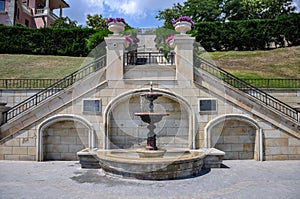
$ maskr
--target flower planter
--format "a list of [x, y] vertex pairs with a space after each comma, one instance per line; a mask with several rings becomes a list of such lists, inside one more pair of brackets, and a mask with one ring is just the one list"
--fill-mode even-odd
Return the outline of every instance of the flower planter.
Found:
[[112, 22], [108, 23], [108, 28], [112, 33], [113, 31], [113, 35], [119, 35], [119, 33], [124, 31], [125, 30], [125, 26], [123, 22]]
[[192, 24], [190, 22], [180, 21], [182, 22], [177, 22], [175, 25], [175, 30], [181, 34], [184, 34], [182, 35], [187, 34], [185, 33], [191, 30], [191, 28]]

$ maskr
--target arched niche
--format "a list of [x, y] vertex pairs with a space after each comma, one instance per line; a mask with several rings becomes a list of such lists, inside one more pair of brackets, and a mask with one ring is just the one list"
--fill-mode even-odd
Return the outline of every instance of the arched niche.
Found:
[[38, 126], [37, 143], [37, 160], [39, 161], [43, 161], [44, 159], [44, 146], [43, 141], [44, 141], [43, 137], [45, 130], [53, 125], [64, 122], [66, 122], [70, 121], [79, 123], [81, 127], [82, 126], [85, 127], [88, 131], [88, 148], [94, 148], [95, 134], [95, 132], [91, 123], [85, 119], [81, 117], [76, 115], [63, 114], [61, 115], [56, 115], [49, 118], [45, 120]]
[[[141, 132], [146, 129], [146, 124], [141, 122], [139, 118], [133, 118], [134, 112], [141, 112], [140, 101], [140, 94], [147, 92], [149, 92], [149, 89], [139, 89], [137, 90], [129, 91], [122, 94], [111, 100], [104, 111], [103, 117], [104, 119], [104, 149], [117, 148], [122, 148], [111, 140], [111, 134], [113, 133], [116, 135], [122, 135], [117, 138], [120, 143], [126, 139], [132, 139], [131, 142], [125, 143], [124, 148], [133, 148], [137, 147], [133, 143], [142, 145], [146, 138], [146, 132]], [[155, 101], [156, 106], [160, 106], [164, 107], [159, 103], [166, 103], [170, 102], [174, 105], [171, 109], [177, 104], [183, 111], [185, 122], [176, 121], [173, 115], [171, 117], [175, 125], [183, 125], [187, 132], [187, 139], [186, 148], [195, 148], [195, 115], [192, 109], [189, 104], [184, 98], [173, 93], [167, 90], [161, 89], [153, 89], [154, 92], [158, 92], [164, 95]], [[156, 133], [157, 132], [162, 135], [159, 139], [163, 140], [165, 135], [170, 137], [172, 133], [165, 132], [169, 129], [162, 129], [161, 127], [168, 123], [169, 126], [170, 121], [167, 116], [162, 122], [163, 123], [157, 125]], [[173, 133], [175, 139], [180, 139], [181, 129], [180, 129]], [[168, 112], [168, 108], [164, 108], [163, 112]], [[124, 111], [124, 107], [128, 109]], [[110, 130], [116, 127], [113, 131]], [[181, 141], [177, 140], [178, 144]], [[185, 145], [184, 140], [182, 145]], [[122, 137], [123, 134], [126, 137]], [[126, 117], [128, 119], [126, 122]], [[126, 130], [127, 126], [129, 128]], [[165, 142], [169, 142], [168, 140]], [[125, 111], [122, 113], [120, 112]]]
[[251, 158], [251, 154], [253, 151], [253, 159], [259, 160], [263, 160], [263, 141], [262, 130], [255, 120], [245, 115], [241, 114], [225, 114], [217, 117], [209, 122], [205, 128], [205, 148], [211, 148], [215, 147], [228, 153], [227, 158], [232, 159], [247, 159]]

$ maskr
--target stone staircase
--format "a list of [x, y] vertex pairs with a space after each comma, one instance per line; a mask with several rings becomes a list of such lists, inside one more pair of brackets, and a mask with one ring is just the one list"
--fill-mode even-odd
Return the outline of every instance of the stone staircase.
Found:
[[[137, 93], [145, 90], [149, 82], [153, 81], [158, 91], [165, 92], [168, 96], [188, 101], [193, 110], [191, 113], [197, 115], [197, 119], [190, 129], [197, 129], [198, 122], [206, 121], [198, 126], [209, 125], [209, 119], [215, 119], [213, 114], [204, 115], [199, 114], [198, 105], [198, 100], [208, 95], [214, 96], [223, 104], [227, 103], [230, 110], [228, 115], [246, 115], [259, 123], [261, 127], [258, 133], [262, 137], [263, 132], [276, 132], [281, 135], [278, 137], [266, 133], [267, 138], [271, 140], [283, 139], [281, 134], [287, 134], [290, 143], [288, 147], [295, 151], [300, 144], [296, 140], [300, 139], [300, 130], [299, 113], [275, 98], [268, 98], [258, 89], [242, 82], [237, 78], [204, 60], [193, 62], [193, 57], [188, 49], [176, 51], [174, 64], [156, 64], [129, 65], [124, 61], [126, 53], [120, 46], [124, 40], [117, 38], [116, 50], [114, 38], [109, 38], [107, 42], [108, 46], [107, 63], [97, 68], [97, 64], [89, 66], [89, 71], [71, 74], [63, 80], [65, 87], [61, 87], [54, 92], [56, 87], [50, 87], [33, 97], [16, 106], [10, 112], [17, 110], [8, 117], [9, 112], [4, 114], [5, 123], [0, 126], [0, 151], [8, 150], [8, 147], [22, 148], [21, 143], [25, 138], [18, 138], [18, 136], [27, 133], [35, 144], [26, 148], [28, 154], [35, 147], [41, 148], [39, 141], [43, 135], [39, 132], [44, 121], [57, 115], [71, 117], [78, 117], [85, 118], [91, 125], [92, 132], [95, 136], [90, 143], [94, 141], [98, 143], [95, 147], [106, 147], [107, 143], [105, 139], [109, 126], [109, 110], [118, 102], [120, 97]], [[102, 99], [102, 111], [100, 115], [90, 115], [82, 112], [82, 99]], [[191, 43], [192, 39], [180, 36], [178, 43], [183, 46]], [[205, 142], [204, 129], [199, 129], [199, 142]], [[194, 140], [191, 144], [194, 148], [205, 147], [201, 144], [195, 146]], [[263, 159], [263, 149], [259, 149], [261, 153], [259, 160]], [[258, 145], [263, 148], [263, 142], [261, 137]], [[51, 88], [53, 93], [48, 96], [47, 91]], [[40, 156], [31, 152], [37, 159], [41, 160]], [[262, 93], [264, 96], [263, 100], [259, 98]], [[119, 55], [118, 59], [114, 58], [115, 54]], [[275, 156], [273, 151], [267, 153]], [[223, 116], [226, 111], [220, 110]], [[4, 154], [0, 159], [6, 159]], [[160, 90], [163, 85], [165, 90]], [[189, 118], [195, 118], [192, 114]], [[93, 143], [88, 147], [93, 147]], [[269, 99], [273, 100], [271, 104]], [[194, 134], [198, 133], [194, 130]]]

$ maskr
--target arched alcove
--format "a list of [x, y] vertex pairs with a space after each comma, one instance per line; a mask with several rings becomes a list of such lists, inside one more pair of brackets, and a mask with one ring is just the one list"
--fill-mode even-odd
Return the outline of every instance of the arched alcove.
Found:
[[47, 119], [40, 124], [38, 128], [38, 138], [37, 136], [38, 143], [37, 145], [38, 161], [49, 160], [77, 160], [76, 153], [84, 148], [93, 148], [94, 146], [95, 135], [94, 130], [92, 126], [88, 121], [83, 118], [79, 116], [73, 115], [57, 115]]
[[[146, 89], [141, 89], [139, 90], [135, 90], [124, 93], [113, 99], [104, 111], [105, 140], [104, 147], [105, 149], [128, 148], [139, 148], [144, 146], [147, 136], [148, 129], [147, 128], [147, 124], [142, 122], [140, 118], [134, 115], [135, 112], [148, 111], [147, 107], [149, 103], [146, 99], [143, 103], [139, 95], [150, 90]], [[193, 111], [189, 105], [183, 98], [163, 89], [154, 89], [153, 91], [161, 93], [163, 97], [159, 97], [155, 102], [155, 108], [154, 112], [158, 111], [161, 112], [167, 112], [171, 114], [163, 118], [161, 122], [157, 123], [155, 131], [158, 135], [157, 141], [159, 147], [170, 148], [195, 148], [195, 119]]]
[[214, 119], [208, 123], [205, 129], [206, 143], [206, 148], [216, 148], [225, 152], [226, 154], [224, 159], [251, 159], [262, 160], [262, 131], [256, 121], [249, 117], [244, 115], [238, 114], [230, 114], [226, 115], [222, 115]]

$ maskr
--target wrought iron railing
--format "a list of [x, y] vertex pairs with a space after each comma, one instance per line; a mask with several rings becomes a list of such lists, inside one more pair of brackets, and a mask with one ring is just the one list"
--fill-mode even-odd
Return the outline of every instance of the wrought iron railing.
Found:
[[144, 65], [149, 64], [168, 65], [174, 65], [175, 63], [175, 53], [169, 53], [166, 57], [163, 53], [157, 52], [141, 52], [129, 51], [131, 52], [124, 53], [124, 66], [133, 65]]
[[[46, 88], [51, 85], [60, 80], [61, 79], [0, 79], [0, 89], [8, 90], [11, 89], [11, 90], [16, 89], [25, 89], [23, 90], [30, 89], [37, 89], [37, 90]], [[273, 79], [258, 78], [254, 79], [250, 78], [239, 78], [246, 82], [260, 89], [295, 89], [300, 90], [300, 79], [281, 79], [277, 78]]]
[[266, 106], [271, 108], [283, 114], [292, 120], [299, 122], [299, 112], [295, 109], [281, 101], [275, 98], [254, 86], [242, 80], [227, 72], [222, 69], [203, 59], [198, 57], [195, 57], [194, 62], [194, 66], [199, 68], [218, 78], [222, 80], [228, 84], [250, 95], [266, 105]]
[[42, 89], [46, 88], [60, 80], [61, 79], [0, 79], [0, 89], [38, 89]]
[[255, 79], [241, 78], [245, 81], [252, 85], [261, 89], [299, 89], [300, 91], [300, 79], [293, 78], [285, 79], [274, 78], [272, 79], [265, 79], [259, 78]]
[[78, 70], [63, 78], [41, 91], [30, 97], [24, 101], [16, 105], [6, 112], [3, 113], [3, 123], [5, 123], [26, 111], [36, 106], [47, 99], [53, 96], [59, 92], [63, 89], [68, 87], [72, 85], [76, 82], [80, 80], [106, 66], [106, 56], [103, 56], [90, 63]]

